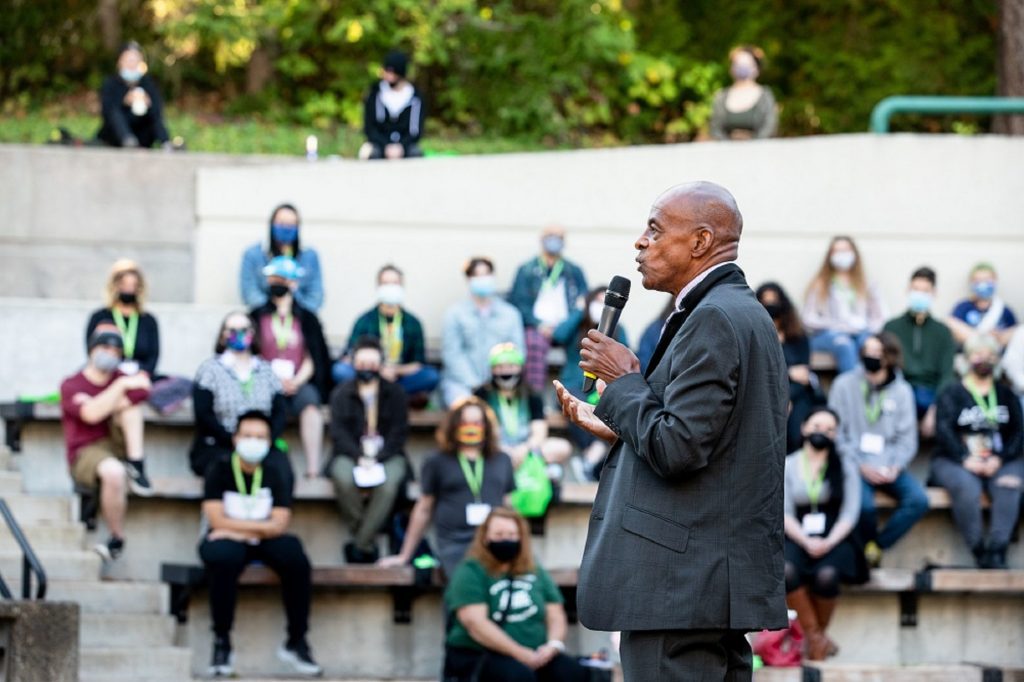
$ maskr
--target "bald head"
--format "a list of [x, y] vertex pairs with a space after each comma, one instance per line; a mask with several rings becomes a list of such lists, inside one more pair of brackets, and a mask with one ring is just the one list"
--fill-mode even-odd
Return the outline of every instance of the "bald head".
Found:
[[668, 211], [677, 212], [683, 207], [701, 224], [712, 228], [723, 242], [738, 243], [742, 230], [743, 220], [734, 197], [728, 190], [717, 184], [705, 181], [700, 181], [676, 185], [668, 189], [656, 200], [655, 205], [663, 205]]

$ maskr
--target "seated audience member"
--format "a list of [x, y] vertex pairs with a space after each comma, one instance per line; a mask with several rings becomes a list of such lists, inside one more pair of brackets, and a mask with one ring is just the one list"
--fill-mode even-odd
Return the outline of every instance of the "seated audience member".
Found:
[[776, 135], [778, 119], [775, 99], [770, 89], [757, 82], [764, 60], [764, 53], [760, 48], [748, 45], [734, 48], [730, 53], [730, 73], [733, 79], [733, 85], [718, 91], [714, 97], [709, 125], [711, 137], [716, 140], [769, 138]]
[[530, 453], [540, 455], [548, 465], [562, 465], [572, 453], [572, 445], [567, 439], [550, 436], [541, 396], [531, 390], [524, 380], [524, 355], [514, 344], [506, 343], [494, 347], [490, 354], [491, 381], [476, 391], [476, 396], [488, 404], [497, 416], [500, 433], [500, 448], [512, 458], [514, 468], [518, 468]]
[[[403, 307], [405, 292], [403, 285], [403, 273], [395, 265], [384, 265], [377, 274], [377, 306], [367, 311], [357, 319], [350, 335], [350, 345], [364, 338], [377, 338], [384, 352], [383, 363], [380, 369], [381, 377], [402, 387], [408, 396], [417, 398], [417, 402], [425, 403], [425, 397], [437, 387], [440, 373], [433, 367], [426, 364], [425, 335], [420, 320]], [[339, 360], [333, 366], [333, 378], [337, 384], [354, 378], [356, 372], [348, 361]]]
[[[193, 406], [196, 430], [190, 453], [190, 465], [196, 475], [203, 476], [210, 464], [231, 454], [234, 447], [233, 437], [239, 416], [250, 411], [259, 411], [270, 416], [273, 440], [279, 438], [285, 429], [286, 407], [281, 382], [272, 372], [269, 364], [260, 357], [260, 339], [254, 332], [252, 321], [246, 313], [237, 311], [228, 314], [222, 322], [215, 344], [213, 357], [206, 360], [199, 366], [193, 384]], [[290, 471], [286, 458], [281, 457], [285, 464]]]
[[320, 407], [330, 390], [330, 364], [327, 346], [319, 320], [314, 313], [305, 309], [293, 297], [299, 285], [299, 266], [290, 258], [279, 256], [272, 260], [265, 269], [270, 299], [266, 304], [251, 311], [255, 334], [259, 339], [260, 354], [280, 381], [290, 416], [297, 418], [306, 461], [306, 478], [319, 477], [324, 425]]
[[115, 147], [136, 147], [149, 148], [158, 143], [169, 149], [171, 145], [169, 135], [164, 122], [162, 97], [154, 79], [147, 73], [148, 67], [139, 44], [133, 41], [122, 46], [117, 61], [118, 74], [105, 77], [100, 90], [102, 124], [96, 138], [107, 145]]
[[921, 267], [912, 274], [908, 292], [908, 305], [905, 314], [887, 322], [884, 329], [898, 338], [903, 349], [904, 374], [913, 389], [918, 419], [922, 420], [921, 427], [922, 436], [931, 437], [934, 433], [934, 404], [938, 391], [953, 380], [953, 366], [956, 347], [952, 336], [946, 325], [932, 317], [930, 311], [934, 298], [936, 282], [935, 272], [931, 268]]
[[[995, 373], [999, 360], [999, 342], [988, 334], [978, 334], [969, 338], [964, 345], [964, 354], [968, 367], [964, 368], [962, 382], [950, 384], [939, 395], [936, 414], [936, 442], [932, 460], [932, 478], [950, 493], [954, 521], [980, 568], [1006, 568], [1006, 551], [1020, 511], [1022, 482], [1024, 471], [1021, 404], [1010, 389], [996, 381]], [[984, 536], [981, 503], [981, 493], [986, 492], [991, 501], [988, 540]]]
[[449, 406], [459, 399], [470, 395], [490, 379], [489, 350], [499, 343], [511, 342], [520, 348], [525, 348], [524, 330], [521, 315], [513, 306], [496, 296], [497, 290], [492, 260], [474, 256], [464, 270], [471, 297], [450, 307], [445, 315], [442, 336], [442, 360], [443, 364], [441, 388], [445, 404]]
[[[566, 320], [555, 329], [551, 339], [565, 348], [566, 358], [559, 377], [560, 382], [577, 398], [585, 399], [595, 405], [598, 399], [596, 389], [586, 396], [582, 388], [584, 380], [583, 370], [579, 367], [580, 357], [580, 343], [589, 331], [597, 328], [603, 310], [606, 287], [601, 285], [588, 292], [581, 305], [575, 306]], [[581, 456], [572, 460], [575, 477], [580, 481], [595, 480], [609, 448], [608, 443], [571, 423], [569, 429], [570, 438], [581, 451]], [[623, 325], [617, 325], [615, 339], [624, 345], [628, 345]]]
[[367, 337], [357, 342], [353, 356], [355, 378], [337, 385], [330, 397], [331, 417], [330, 432], [333, 443], [333, 457], [328, 469], [334, 484], [339, 511], [350, 529], [352, 540], [344, 546], [344, 556], [349, 563], [373, 563], [379, 558], [375, 538], [388, 521], [409, 470], [404, 451], [408, 430], [408, 408], [405, 394], [401, 387], [381, 376], [382, 360], [381, 349], [376, 339]]
[[360, 149], [358, 155], [360, 159], [398, 159], [424, 156], [418, 144], [422, 134], [425, 117], [425, 106], [419, 91], [407, 78], [409, 60], [407, 55], [398, 51], [391, 51], [385, 58], [379, 81], [372, 86], [364, 101], [364, 130], [367, 140]]
[[562, 257], [565, 241], [565, 230], [557, 226], [548, 226], [541, 234], [541, 253], [518, 268], [508, 299], [520, 312], [525, 328], [526, 354], [525, 377], [527, 385], [534, 391], [543, 392], [548, 386], [547, 356], [550, 349], [554, 330], [565, 321], [587, 291], [586, 279], [580, 266]]
[[111, 269], [107, 284], [107, 306], [96, 310], [88, 320], [85, 337], [87, 345], [98, 325], [105, 322], [116, 326], [122, 339], [124, 360], [118, 370], [125, 374], [133, 374], [140, 371], [144, 372], [153, 380], [156, 376], [156, 367], [160, 352], [159, 331], [156, 319], [144, 309], [146, 292], [145, 281], [141, 270], [135, 262], [123, 259], [115, 262]]
[[[861, 366], [838, 376], [833, 383], [829, 395], [829, 405], [837, 414], [840, 422], [835, 445], [841, 457], [858, 465], [863, 482], [859, 529], [860, 539], [866, 542], [867, 559], [877, 566], [882, 551], [891, 547], [927, 512], [929, 504], [924, 487], [906, 470], [918, 450], [916, 414], [913, 392], [901, 373], [902, 354], [899, 342], [893, 335], [884, 332], [867, 338], [861, 349]], [[884, 528], [878, 529], [874, 498], [877, 489], [897, 499], [898, 504]]]
[[244, 252], [240, 270], [240, 290], [244, 304], [250, 308], [264, 306], [269, 300], [269, 285], [264, 271], [272, 259], [282, 256], [292, 258], [298, 265], [298, 285], [294, 292], [296, 302], [311, 313], [318, 313], [323, 304], [324, 296], [321, 269], [317, 252], [308, 246], [302, 246], [300, 238], [300, 219], [296, 208], [290, 204], [281, 204], [272, 211], [266, 244], [255, 243]]
[[858, 250], [850, 237], [838, 236], [832, 239], [825, 260], [808, 289], [802, 313], [803, 321], [810, 333], [811, 350], [833, 354], [839, 373], [855, 368], [857, 363], [859, 347], [868, 334], [879, 331], [886, 318], [886, 309], [876, 287], [868, 282]]
[[1018, 326], [1012, 336], [1003, 356], [1002, 364], [1007, 380], [1024, 405], [1024, 326]]
[[311, 602], [311, 566], [299, 538], [287, 532], [291, 521], [294, 478], [282, 467], [262, 466], [271, 449], [271, 426], [269, 416], [253, 410], [239, 416], [233, 438], [234, 448], [230, 457], [217, 460], [206, 472], [202, 507], [204, 532], [198, 551], [206, 570], [214, 641], [209, 673], [214, 676], [233, 676], [233, 657], [230, 637], [236, 608], [238, 578], [249, 564], [258, 561], [278, 574], [287, 622], [287, 639], [277, 652], [278, 659], [292, 666], [295, 672], [307, 676], [319, 676], [323, 671], [312, 657], [306, 638]]
[[797, 312], [790, 299], [778, 283], [768, 282], [757, 288], [756, 295], [769, 314], [776, 328], [787, 366], [789, 385], [789, 398], [790, 408], [787, 424], [787, 451], [793, 451], [800, 447], [803, 441], [801, 430], [803, 422], [814, 406], [822, 402], [817, 378], [810, 370], [810, 345]]
[[826, 407], [815, 407], [803, 423], [804, 447], [786, 457], [784, 486], [785, 576], [788, 607], [796, 612], [805, 635], [805, 656], [811, 660], [821, 660], [838, 652], [838, 648], [826, 633], [838, 596], [840, 583], [857, 584], [867, 581], [868, 572], [862, 549], [854, 533], [860, 509], [861, 483], [854, 462], [839, 455], [834, 444], [840, 419]]
[[110, 532], [110, 537], [106, 543], [97, 545], [95, 549], [106, 562], [117, 558], [124, 548], [124, 522], [126, 507], [126, 487], [139, 496], [150, 496], [154, 492], [144, 470], [143, 449], [144, 420], [139, 404], [145, 400], [151, 385], [147, 374], [124, 375], [117, 369], [122, 360], [122, 341], [119, 335], [101, 328], [90, 338], [88, 363], [82, 371], [64, 380], [60, 386], [62, 422], [70, 474], [76, 485], [92, 489], [99, 488], [99, 511]]
[[637, 351], [637, 356], [640, 362], [642, 372], [645, 372], [650, 361], [654, 354], [664, 326], [668, 319], [676, 310], [675, 298], [670, 296], [658, 317], [650, 322], [641, 335]]
[[526, 521], [512, 509], [495, 508], [477, 529], [465, 559], [455, 571], [446, 589], [444, 601], [451, 625], [445, 640], [444, 680], [503, 682], [547, 681], [554, 682], [583, 682], [590, 679], [587, 669], [565, 654], [567, 619], [561, 593], [549, 575], [532, 555], [529, 532]]
[[435, 525], [436, 551], [446, 575], [452, 576], [473, 538], [476, 527], [483, 523], [492, 508], [505, 505], [507, 497], [515, 488], [514, 473], [511, 461], [499, 448], [496, 418], [486, 403], [472, 395], [454, 404], [447, 413], [437, 431], [439, 451], [428, 458], [423, 465], [420, 478], [421, 494], [412, 511], [408, 529], [399, 554], [381, 559], [380, 565], [393, 566], [409, 564], [432, 519]]
[[954, 308], [947, 322], [957, 343], [962, 345], [971, 336], [976, 333], [992, 335], [1003, 348], [1009, 341], [1017, 322], [1016, 316], [1003, 299], [997, 295], [997, 275], [993, 265], [986, 263], [979, 263], [971, 271], [969, 278], [970, 293], [968, 298], [958, 303]]

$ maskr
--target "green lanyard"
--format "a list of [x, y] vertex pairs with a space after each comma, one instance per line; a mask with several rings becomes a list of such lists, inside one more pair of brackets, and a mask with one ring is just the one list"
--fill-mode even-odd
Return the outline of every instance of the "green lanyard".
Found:
[[251, 492], [246, 494], [244, 480], [241, 470], [239, 454], [235, 453], [232, 457], [232, 467], [237, 490], [242, 495], [250, 498], [256, 495], [260, 489], [262, 484], [262, 474], [263, 476], [262, 466], [258, 466], [253, 474]]
[[[549, 289], [554, 287], [557, 283], [561, 275], [564, 268], [564, 261], [560, 258], [554, 265], [550, 273], [542, 284], [542, 289]], [[543, 259], [539, 257], [538, 261], [542, 268], [546, 268], [546, 266]]]
[[139, 320], [139, 313], [133, 313], [128, 317], [127, 324], [123, 315], [116, 307], [112, 309], [112, 315], [122, 337], [123, 342], [124, 358], [129, 360], [133, 358], [136, 344]]
[[243, 381], [239, 379], [239, 384], [241, 388], [243, 394], [246, 398], [250, 397], [252, 387], [253, 383], [253, 372], [250, 372], [249, 377]]
[[863, 387], [865, 406], [865, 415], [869, 424], [873, 424], [878, 421], [882, 411], [883, 395], [881, 391], [876, 393], [873, 400], [869, 400], [872, 392], [867, 382], [864, 382]]
[[994, 382], [987, 395], [987, 399], [979, 393], [976, 387], [969, 380], [964, 382], [977, 405], [982, 411], [990, 425], [994, 426], [998, 425], [998, 408], [997, 397]]
[[271, 319], [272, 331], [276, 341], [277, 348], [284, 351], [288, 346], [292, 336], [293, 330], [293, 317], [290, 312], [283, 320], [274, 312]]
[[828, 464], [827, 459], [822, 465], [815, 480], [811, 481], [810, 471], [810, 467], [806, 451], [801, 451], [801, 458], [803, 474], [809, 500], [812, 508], [812, 512], [817, 513], [818, 504], [823, 486]]
[[400, 308], [395, 314], [393, 320], [389, 324], [383, 315], [379, 315], [379, 330], [385, 361], [392, 363], [398, 363], [400, 359], [403, 346], [402, 319]]
[[479, 503], [481, 499], [480, 495], [483, 483], [484, 467], [483, 456], [481, 455], [474, 461], [472, 470], [466, 456], [460, 453], [458, 456], [458, 460], [468, 486], [476, 501]]
[[499, 394], [497, 397], [500, 419], [504, 432], [510, 441], [518, 438], [520, 434], [521, 399], [517, 398], [512, 399], [508, 399]]

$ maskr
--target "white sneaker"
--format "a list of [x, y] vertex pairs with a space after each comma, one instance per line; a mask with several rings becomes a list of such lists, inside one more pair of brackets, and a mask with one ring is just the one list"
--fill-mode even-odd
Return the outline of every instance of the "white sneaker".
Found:
[[292, 666], [295, 672], [308, 677], [318, 677], [322, 675], [323, 671], [322, 667], [313, 660], [307, 642], [302, 642], [298, 646], [290, 647], [286, 644], [281, 646], [277, 652], [277, 656], [280, 661], [287, 663]]

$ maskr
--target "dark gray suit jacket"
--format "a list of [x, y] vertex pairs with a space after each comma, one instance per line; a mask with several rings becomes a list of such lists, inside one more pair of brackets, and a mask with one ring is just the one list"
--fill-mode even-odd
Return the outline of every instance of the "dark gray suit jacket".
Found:
[[783, 524], [783, 488], [788, 392], [787, 370], [775, 328], [738, 267], [730, 263], [715, 270], [682, 300], [681, 310], [671, 317], [645, 376], [630, 374], [611, 383], [604, 392], [596, 413], [618, 436], [603, 470], [593, 510], [578, 585], [579, 622], [596, 630], [725, 629], [780, 629], [787, 625], [784, 591]]

